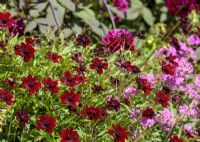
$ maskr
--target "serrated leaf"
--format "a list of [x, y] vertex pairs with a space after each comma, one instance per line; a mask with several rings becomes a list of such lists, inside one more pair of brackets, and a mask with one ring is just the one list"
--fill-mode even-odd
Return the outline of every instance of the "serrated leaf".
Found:
[[143, 7], [143, 18], [146, 23], [150, 26], [152, 26], [154, 23], [154, 18], [152, 13], [150, 9], [145, 7]]

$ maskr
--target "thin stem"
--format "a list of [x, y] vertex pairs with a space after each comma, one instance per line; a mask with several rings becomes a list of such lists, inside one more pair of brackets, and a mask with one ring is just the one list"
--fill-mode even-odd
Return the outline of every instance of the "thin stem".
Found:
[[52, 5], [51, 0], [49, 0], [50, 8], [52, 12], [54, 18], [57, 28], [59, 28], [58, 21], [57, 17], [56, 16]]
[[112, 24], [114, 29], [116, 29], [115, 21], [114, 20], [112, 12], [111, 12], [109, 7], [106, 1], [107, 0], [102, 0], [106, 7], [109, 13]]

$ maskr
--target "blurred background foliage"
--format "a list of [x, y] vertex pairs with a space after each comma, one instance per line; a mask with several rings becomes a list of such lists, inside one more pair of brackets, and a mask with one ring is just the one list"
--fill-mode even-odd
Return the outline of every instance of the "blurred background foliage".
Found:
[[[103, 36], [108, 30], [113, 28], [111, 22], [109, 14], [102, 0], [1, 0], [0, 4], [6, 4], [9, 12], [10, 11], [14, 17], [22, 17], [26, 25], [25, 31], [29, 32], [34, 30], [43, 33], [49, 32], [50, 37], [53, 38], [58, 34], [63, 33], [65, 37], [69, 36], [73, 33], [79, 34], [86, 28], [90, 27], [93, 32], [94, 32], [93, 37]], [[139, 31], [144, 32], [148, 30], [150, 26], [154, 25], [154, 23], [159, 23], [168, 21], [171, 17], [167, 14], [167, 10], [164, 4], [164, 0], [129, 0], [129, 7], [125, 15], [115, 8], [110, 0], [106, 0], [112, 12], [120, 16], [121, 18], [115, 21], [117, 28], [125, 28], [131, 32], [135, 34]]]

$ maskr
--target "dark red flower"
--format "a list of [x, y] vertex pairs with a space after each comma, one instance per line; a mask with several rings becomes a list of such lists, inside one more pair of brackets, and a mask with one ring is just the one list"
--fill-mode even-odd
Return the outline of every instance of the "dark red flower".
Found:
[[37, 91], [40, 89], [41, 85], [40, 81], [39, 83], [38, 81], [38, 77], [34, 77], [33, 79], [32, 75], [28, 75], [28, 77], [26, 78], [24, 77], [20, 80], [22, 80], [22, 87], [27, 89], [28, 90], [30, 94], [34, 94], [36, 90]]
[[66, 83], [64, 84], [70, 87], [73, 87], [78, 84], [79, 76], [79, 75], [72, 76], [70, 72], [71, 71], [66, 70], [63, 77], [61, 78], [60, 79], [61, 82]]
[[132, 65], [132, 69], [131, 72], [137, 74], [137, 73], [141, 73], [141, 70], [136, 66]]
[[50, 132], [48, 133], [52, 133], [53, 130], [52, 129], [56, 126], [54, 118], [47, 116], [49, 115], [45, 115], [43, 116], [39, 116], [39, 118], [35, 121], [37, 122], [36, 129], [39, 130], [41, 129]]
[[169, 87], [165, 86], [163, 86], [162, 91], [166, 94], [168, 95], [171, 94], [171, 91]]
[[114, 142], [125, 142], [125, 139], [128, 137], [125, 129], [118, 124], [119, 125], [112, 125], [112, 129], [110, 129], [108, 130], [108, 134], [112, 135], [114, 138]]
[[145, 35], [140, 32], [138, 32], [137, 35], [139, 39], [145, 39]]
[[28, 123], [28, 113], [27, 112], [23, 110], [20, 110], [15, 113], [16, 119], [19, 123], [20, 125], [24, 125], [24, 124]]
[[160, 103], [165, 109], [168, 105], [169, 97], [168, 96], [164, 96], [166, 95], [162, 92], [156, 92], [156, 98], [153, 100], [157, 103]]
[[178, 66], [178, 63], [174, 60], [178, 57], [172, 55], [171, 53], [168, 58], [167, 56], [166, 59], [167, 60], [174, 66]]
[[15, 21], [15, 19], [11, 19], [10, 16], [11, 18], [11, 14], [9, 12], [3, 13], [0, 12], [0, 28], [10, 28]]
[[28, 38], [26, 38], [25, 42], [28, 44], [34, 45], [36, 43], [35, 39], [34, 39], [30, 37]]
[[101, 110], [100, 109], [93, 106], [88, 107], [88, 105], [86, 105], [86, 107], [81, 110], [83, 111], [79, 114], [81, 114], [85, 117], [83, 118], [89, 118], [87, 119], [92, 120], [96, 121], [101, 118]]
[[103, 87], [101, 86], [95, 85], [92, 87], [90, 88], [92, 89], [94, 94], [99, 93], [101, 93], [103, 91]]
[[66, 89], [64, 92], [65, 93], [60, 95], [61, 102], [62, 104], [66, 104], [72, 106], [72, 107], [76, 107], [76, 103], [80, 101], [80, 94], [75, 94], [75, 90], [71, 90], [69, 93]]
[[169, 65], [166, 61], [162, 61], [161, 65], [162, 67], [162, 72], [167, 74], [174, 75], [175, 73], [174, 72], [174, 68], [170, 63]]
[[9, 90], [5, 90], [5, 91], [0, 89], [0, 100], [6, 102], [7, 105], [12, 105], [13, 104], [13, 100], [12, 100], [14, 96], [7, 91]]
[[58, 86], [58, 81], [53, 81], [50, 77], [46, 79], [41, 80], [43, 81], [42, 82], [44, 85], [43, 90], [47, 91], [48, 90], [55, 94], [58, 93], [59, 89], [57, 86]]
[[6, 51], [6, 47], [5, 49], [6, 43], [5, 45], [4, 41], [0, 41], [0, 47], [5, 54]]
[[165, 4], [168, 9], [169, 13], [171, 13], [173, 15], [184, 17], [186, 17], [194, 8], [195, 10], [196, 4], [195, 0], [165, 0]]
[[183, 129], [182, 134], [186, 136], [187, 136], [188, 139], [193, 138], [193, 135], [189, 130]]
[[128, 61], [120, 60], [116, 60], [115, 63], [115, 65], [123, 71], [126, 71], [124, 72], [129, 73], [131, 70], [132, 72], [132, 66], [130, 62]]
[[179, 136], [174, 135], [176, 136], [171, 136], [170, 138], [170, 142], [184, 142], [182, 140], [177, 137]]
[[144, 91], [144, 92], [147, 96], [152, 90], [152, 86], [147, 82], [147, 79], [143, 79], [139, 77], [136, 79], [137, 85], [138, 83], [138, 88]]
[[108, 113], [107, 113], [106, 109], [101, 108], [103, 109], [99, 110], [101, 111], [101, 117], [102, 119], [106, 119], [108, 117]]
[[79, 66], [73, 66], [73, 67], [78, 74], [80, 74], [84, 75], [84, 72], [86, 72], [86, 67], [82, 64], [77, 65]]
[[116, 60], [115, 63], [115, 65], [123, 71], [125, 71], [127, 73], [131, 72], [132, 73], [140, 73], [141, 72], [139, 68], [135, 66], [131, 65], [132, 64], [128, 61], [120, 60]]
[[118, 79], [114, 78], [111, 76], [110, 79], [111, 86], [112, 85], [116, 87], [117, 85], [117, 88], [120, 84], [120, 81]]
[[180, 26], [184, 34], [187, 34], [190, 28], [190, 23], [188, 21], [187, 17], [179, 17], [178, 19], [180, 23]]
[[91, 56], [95, 55], [93, 56], [98, 56], [104, 53], [104, 51], [102, 47], [95, 47], [92, 52], [91, 55]]
[[32, 59], [34, 56], [35, 49], [29, 44], [22, 42], [21, 41], [21, 45], [17, 45], [13, 48], [15, 48], [15, 54], [21, 56], [24, 60], [25, 62], [29, 62], [31, 57]]
[[74, 54], [73, 53], [72, 58], [74, 61], [82, 63], [83, 61], [83, 59], [81, 55], [79, 54]]
[[76, 75], [78, 79], [77, 80], [77, 84], [81, 84], [80, 83], [84, 84], [86, 82], [87, 78], [86, 77], [82, 75], [82, 76], [78, 74]]
[[59, 59], [63, 56], [60, 56], [56, 53], [55, 52], [51, 53], [49, 53], [51, 52], [47, 53], [46, 58], [54, 62], [54, 63], [58, 63], [58, 59]]
[[180, 45], [178, 39], [173, 36], [171, 38], [170, 36], [169, 43], [170, 45], [174, 47], [177, 51], [180, 50]]
[[23, 21], [24, 20], [20, 18], [18, 19], [17, 20], [17, 21], [12, 23], [12, 24], [9, 29], [10, 34], [13, 36], [14, 36], [18, 35], [19, 37], [23, 35], [24, 35], [25, 26]]
[[9, 77], [4, 80], [2, 81], [5, 82], [6, 86], [10, 88], [15, 88], [16, 82], [15, 80]]
[[107, 105], [106, 105], [109, 110], [113, 110], [118, 111], [120, 108], [120, 103], [118, 99], [113, 97], [111, 99], [110, 97], [107, 101]]
[[92, 69], [96, 69], [98, 73], [98, 74], [102, 74], [103, 73], [103, 69], [107, 69], [108, 65], [106, 61], [96, 58], [94, 58], [91, 62], [93, 63], [91, 64], [90, 65], [91, 70]]
[[145, 108], [147, 109], [143, 110], [142, 115], [142, 117], [146, 118], [151, 119], [155, 116], [155, 114], [152, 108]]
[[77, 41], [79, 45], [85, 47], [89, 45], [90, 43], [90, 38], [85, 34], [79, 34], [77, 38], [76, 39], [76, 43]]
[[70, 128], [69, 127], [66, 131], [66, 129], [62, 129], [60, 134], [60, 138], [61, 138], [60, 142], [79, 142], [80, 141], [80, 137], [79, 139], [77, 131], [74, 131]]

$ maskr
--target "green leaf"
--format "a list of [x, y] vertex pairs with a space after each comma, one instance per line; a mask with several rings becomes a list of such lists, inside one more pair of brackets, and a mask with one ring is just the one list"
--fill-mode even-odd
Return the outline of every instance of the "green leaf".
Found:
[[107, 130], [103, 130], [105, 131], [101, 131], [97, 136], [98, 137], [102, 136], [107, 133]]
[[152, 26], [154, 23], [154, 18], [152, 14], [152, 13], [149, 8], [143, 7], [143, 18], [146, 23], [150, 26]]
[[138, 18], [140, 11], [137, 9], [133, 8], [129, 8], [127, 11], [127, 20], [136, 20], [134, 19]]
[[195, 51], [195, 53], [197, 57], [197, 59], [200, 59], [200, 47], [196, 49], [198, 50]]
[[36, 28], [37, 24], [35, 21], [30, 21], [32, 22], [28, 23], [25, 29], [26, 32], [28, 32]]
[[109, 6], [109, 7], [111, 10], [113, 12], [119, 16], [120, 17], [124, 19], [124, 14], [115, 7]]
[[131, 7], [142, 7], [143, 5], [144, 4], [140, 1], [142, 0], [132, 0], [131, 3]]
[[58, 0], [58, 2], [60, 2], [62, 6], [63, 6], [71, 11], [73, 11], [74, 13], [76, 6], [75, 8], [75, 4], [70, 0]]

